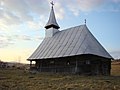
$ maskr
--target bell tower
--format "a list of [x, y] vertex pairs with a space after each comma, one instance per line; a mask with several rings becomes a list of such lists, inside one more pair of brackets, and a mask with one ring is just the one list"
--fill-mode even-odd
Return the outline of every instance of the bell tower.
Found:
[[52, 37], [55, 33], [59, 31], [58, 29], [60, 28], [58, 24], [57, 23], [54, 12], [54, 7], [53, 9], [54, 4], [52, 0], [51, 5], [52, 5], [49, 19], [45, 27], [46, 28], [45, 33], [45, 37]]

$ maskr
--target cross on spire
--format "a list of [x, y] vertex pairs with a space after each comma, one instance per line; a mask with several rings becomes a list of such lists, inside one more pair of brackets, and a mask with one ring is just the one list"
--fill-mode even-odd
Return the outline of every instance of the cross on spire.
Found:
[[85, 25], [86, 23], [86, 18], [85, 20]]
[[52, 0], [51, 2], [52, 8], [54, 4]]
[[50, 3], [52, 6], [49, 19], [45, 27], [47, 29], [51, 28], [52, 27], [56, 29], [59, 29], [60, 28], [58, 24], [57, 23], [54, 12], [53, 6], [54, 4], [52, 0]]

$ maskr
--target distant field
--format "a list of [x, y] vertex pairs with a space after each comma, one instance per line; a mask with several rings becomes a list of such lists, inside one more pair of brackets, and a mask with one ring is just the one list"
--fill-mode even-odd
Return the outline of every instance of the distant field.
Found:
[[42, 73], [32, 74], [28, 72], [22, 71], [24, 70], [7, 69], [0, 69], [0, 90], [120, 90], [120, 64], [114, 64], [112, 65], [111, 76], [87, 76], [71, 75], [67, 75], [61, 74], [63, 75], [58, 74], [54, 74]]
[[111, 75], [116, 76], [120, 76], [120, 61], [118, 62], [112, 62], [112, 64]]

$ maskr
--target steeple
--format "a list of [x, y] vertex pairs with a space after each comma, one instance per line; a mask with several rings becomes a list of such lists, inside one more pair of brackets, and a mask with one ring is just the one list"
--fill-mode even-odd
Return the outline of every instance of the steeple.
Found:
[[51, 4], [52, 6], [49, 19], [45, 27], [47, 29], [51, 28], [52, 27], [56, 29], [59, 29], [60, 28], [56, 21], [56, 20], [53, 7], [54, 4], [52, 0]]
[[54, 5], [52, 1], [51, 4], [52, 6], [49, 19], [45, 27], [46, 28], [45, 33], [45, 37], [50, 37], [54, 36], [55, 33], [59, 32], [58, 28], [59, 29], [60, 28], [56, 21], [55, 15], [54, 12], [53, 5]]

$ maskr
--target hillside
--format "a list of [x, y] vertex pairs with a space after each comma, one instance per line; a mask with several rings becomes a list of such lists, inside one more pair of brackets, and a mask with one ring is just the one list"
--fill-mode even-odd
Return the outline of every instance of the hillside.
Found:
[[112, 65], [111, 76], [85, 76], [73, 75], [55, 74], [41, 73], [33, 74], [23, 70], [15, 69], [0, 69], [0, 90], [120, 90], [120, 66], [119, 62], [113, 62]]

